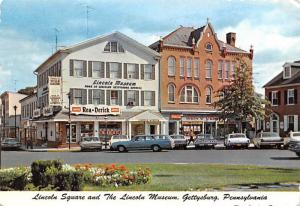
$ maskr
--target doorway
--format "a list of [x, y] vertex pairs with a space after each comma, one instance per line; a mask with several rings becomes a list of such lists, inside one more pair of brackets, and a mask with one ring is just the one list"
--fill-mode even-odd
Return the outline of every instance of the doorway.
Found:
[[150, 125], [150, 134], [155, 134], [155, 125]]
[[[69, 139], [70, 135], [71, 135], [71, 143], [75, 143], [77, 142], [76, 139], [77, 141], [76, 134], [76, 126], [75, 124], [71, 124], [71, 131], [70, 130], [70, 126], [68, 125], [66, 125], [67, 132], [67, 136], [66, 140], [67, 142], [65, 143], [69, 143]], [[69, 133], [71, 132], [71, 134]]]

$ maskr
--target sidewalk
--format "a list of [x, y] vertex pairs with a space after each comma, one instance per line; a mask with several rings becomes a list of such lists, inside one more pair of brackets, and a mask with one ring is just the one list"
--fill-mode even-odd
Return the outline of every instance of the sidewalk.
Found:
[[68, 147], [64, 148], [50, 148], [39, 146], [35, 146], [31, 149], [32, 148], [25, 148], [25, 146], [23, 146], [20, 148], [24, 151], [33, 152], [75, 152], [80, 151], [80, 147], [71, 147], [70, 151]]

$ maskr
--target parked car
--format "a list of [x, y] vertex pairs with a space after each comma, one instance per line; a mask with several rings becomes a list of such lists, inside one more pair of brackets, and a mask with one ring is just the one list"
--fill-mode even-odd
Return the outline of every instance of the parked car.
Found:
[[290, 132], [289, 135], [289, 137], [287, 137], [283, 138], [283, 143], [284, 141], [283, 145], [284, 149], [288, 149], [289, 148], [289, 144], [292, 139], [296, 139], [300, 137], [300, 132]]
[[210, 149], [214, 148], [217, 143], [217, 140], [210, 134], [198, 134], [196, 137], [195, 141], [194, 145], [195, 143], [195, 148], [197, 149], [206, 148]]
[[170, 137], [174, 140], [175, 146], [175, 148], [181, 148], [185, 149], [187, 148], [187, 144], [188, 140], [186, 139], [184, 135], [170, 135]]
[[255, 148], [272, 147], [281, 148], [284, 142], [283, 143], [283, 138], [280, 137], [278, 133], [270, 132], [261, 132], [257, 134], [255, 138], [253, 138], [253, 141]]
[[111, 144], [111, 150], [116, 150], [120, 152], [123, 152], [133, 150], [153, 150], [153, 152], [157, 152], [162, 150], [163, 149], [173, 149], [175, 146], [174, 140], [169, 136], [167, 135], [138, 135], [134, 137], [129, 141], [127, 141], [115, 142]]
[[300, 158], [300, 132], [291, 132], [290, 135], [289, 147], [288, 148], [289, 150], [295, 152], [297, 156], [299, 156]]
[[102, 144], [99, 137], [83, 137], [81, 143], [80, 141], [80, 145], [81, 151], [94, 150], [102, 150]]
[[123, 141], [128, 141], [131, 139], [127, 136], [129, 135], [115, 135], [111, 136], [108, 143], [109, 143], [109, 147], [112, 143], [116, 142]]
[[21, 148], [21, 144], [17, 139], [13, 138], [6, 138], [2, 140], [1, 145], [2, 149], [5, 150], [19, 150]]
[[250, 141], [246, 136], [246, 134], [242, 133], [233, 133], [225, 136], [224, 144], [227, 149], [230, 148], [237, 147], [248, 148], [250, 143]]

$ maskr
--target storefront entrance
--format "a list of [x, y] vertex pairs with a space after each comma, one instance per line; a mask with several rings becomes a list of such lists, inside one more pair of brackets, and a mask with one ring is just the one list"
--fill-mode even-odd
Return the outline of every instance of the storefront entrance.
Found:
[[69, 143], [69, 138], [71, 134], [71, 143], [75, 143], [77, 142], [76, 135], [76, 126], [75, 124], [71, 124], [71, 129], [70, 131], [70, 126], [68, 125], [66, 125], [67, 133], [67, 142], [65, 143]]

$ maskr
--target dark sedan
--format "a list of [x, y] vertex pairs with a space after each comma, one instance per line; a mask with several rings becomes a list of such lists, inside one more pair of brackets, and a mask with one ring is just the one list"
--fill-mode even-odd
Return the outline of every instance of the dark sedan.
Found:
[[187, 147], [187, 139], [183, 136], [185, 135], [170, 135], [170, 137], [174, 140], [175, 146], [175, 148], [181, 148], [186, 149]]
[[14, 138], [6, 138], [2, 141], [1, 146], [3, 150], [19, 150], [21, 146], [21, 143]]
[[204, 148], [204, 149], [208, 148], [206, 149], [213, 149], [217, 144], [217, 140], [210, 134], [200, 134], [196, 136], [195, 144], [195, 148], [198, 149]]

